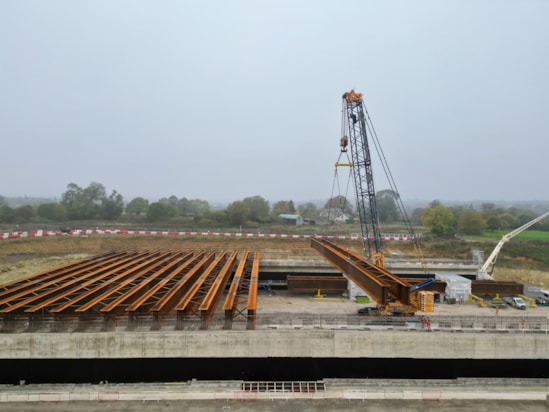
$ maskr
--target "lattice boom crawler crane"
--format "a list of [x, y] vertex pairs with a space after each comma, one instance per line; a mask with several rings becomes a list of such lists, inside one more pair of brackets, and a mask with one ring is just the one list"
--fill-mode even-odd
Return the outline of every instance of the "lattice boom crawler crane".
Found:
[[356, 193], [357, 207], [365, 256], [378, 265], [384, 266], [382, 245], [372, 167], [372, 162], [369, 147], [367, 130], [372, 129], [363, 103], [362, 94], [352, 90], [343, 94], [342, 126], [343, 132], [347, 131], [348, 135], [344, 135], [341, 139], [341, 150], [346, 152], [346, 147], [350, 142], [353, 179]]
[[350, 144], [351, 158], [350, 163], [336, 163], [336, 173], [338, 166], [350, 166], [353, 175], [359, 220], [364, 251], [361, 256], [326, 239], [311, 237], [311, 246], [317, 250], [351, 281], [376, 301], [379, 315], [412, 315], [417, 311], [418, 301], [417, 292], [434, 284], [434, 278], [428, 278], [421, 282], [414, 284], [391, 273], [384, 268], [384, 261], [381, 235], [369, 144], [370, 139], [380, 156], [380, 161], [389, 181], [392, 190], [396, 195], [396, 202], [401, 210], [402, 216], [414, 240], [413, 230], [408, 219], [371, 121], [363, 103], [362, 95], [352, 90], [343, 94], [341, 151], [348, 156], [347, 148]]

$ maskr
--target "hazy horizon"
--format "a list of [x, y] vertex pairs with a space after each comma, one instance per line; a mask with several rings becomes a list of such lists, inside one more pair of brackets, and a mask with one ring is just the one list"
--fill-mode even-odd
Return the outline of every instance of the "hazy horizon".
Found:
[[[342, 94], [351, 89], [361, 92], [402, 199], [504, 199], [508, 201], [549, 198], [545, 166], [549, 147], [549, 122], [545, 119], [549, 100], [549, 1], [529, 0], [518, 2], [491, 0], [476, 2], [423, 0], [382, 2], [351, 0], [336, 1], [210, 1], [207, 8], [199, 2], [126, 0], [85, 2], [24, 0], [4, 3], [0, 40], [0, 134], [3, 138], [1, 196], [60, 196], [71, 181], [84, 188], [94, 181], [122, 194], [127, 201], [138, 196], [154, 199], [171, 196], [229, 201], [257, 195], [272, 201], [329, 198], [332, 193], [334, 166], [340, 152]], [[372, 153], [376, 192], [387, 189], [376, 155]]]

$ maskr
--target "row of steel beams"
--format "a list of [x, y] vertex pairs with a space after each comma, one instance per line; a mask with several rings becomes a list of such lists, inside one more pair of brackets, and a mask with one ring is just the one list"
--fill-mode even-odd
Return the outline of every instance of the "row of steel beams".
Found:
[[20, 290], [27, 288], [34, 284], [35, 285], [42, 284], [54, 278], [57, 278], [64, 274], [71, 273], [79, 269], [82, 269], [96, 264], [102, 260], [107, 260], [115, 256], [119, 256], [124, 253], [117, 253], [112, 252], [97, 256], [93, 260], [89, 259], [84, 259], [72, 262], [28, 276], [24, 278], [0, 285], [0, 298], [4, 298], [13, 294]]
[[21, 308], [26, 309], [40, 304], [51, 305], [56, 301], [64, 298], [72, 292], [80, 292], [85, 289], [90, 285], [103, 279], [129, 266], [133, 265], [144, 257], [144, 253], [138, 253], [120, 256], [115, 256], [105, 261], [101, 261], [98, 265], [84, 266], [73, 271], [65, 273], [61, 272], [59, 276], [47, 279], [43, 282], [33, 283], [27, 288], [21, 289], [14, 295], [9, 296], [7, 299], [0, 299], [0, 313], [9, 313]]
[[259, 262], [259, 252], [256, 251], [253, 255], [246, 251], [243, 254], [236, 270], [224, 303], [223, 308], [225, 315], [224, 329], [231, 329], [233, 320], [237, 317], [244, 316], [248, 321], [249, 325], [253, 325], [255, 317], [245, 313], [248, 309], [248, 296], [251, 294], [257, 294], [257, 280], [251, 283], [252, 277], [256, 280], [256, 275], [253, 275], [256, 264], [255, 262]]
[[[174, 312], [184, 317], [200, 314], [205, 321], [203, 326], [207, 327], [232, 277], [238, 272], [238, 280], [233, 284], [237, 294], [250, 289], [242, 286], [247, 279], [245, 268], [252, 265], [249, 252], [243, 251], [240, 265], [238, 259], [238, 252], [217, 252], [150, 251], [109, 253], [60, 266], [0, 287], [0, 316], [6, 320], [26, 314], [31, 322], [49, 314], [59, 320], [66, 316], [75, 316], [86, 320], [88, 315], [101, 314], [106, 321], [120, 315], [128, 315], [130, 320], [141, 315], [151, 315], [158, 317]], [[252, 262], [258, 265], [258, 259]]]
[[143, 284], [147, 285], [159, 279], [159, 277], [167, 273], [182, 262], [189, 257], [190, 253], [177, 252], [177, 253], [163, 254], [156, 259], [152, 261], [147, 265], [122, 276], [116, 278], [112, 284], [107, 286], [98, 285], [93, 292], [89, 291], [89, 296], [96, 296], [86, 303], [79, 306], [75, 311], [77, 313], [83, 313], [93, 308], [97, 308], [103, 313], [108, 312], [103, 310], [107, 306], [111, 308], [119, 306], [111, 304], [122, 298], [136, 289], [139, 290]]
[[380, 305], [389, 305], [389, 298], [404, 305], [410, 305], [410, 291], [411, 284], [388, 272], [384, 269], [367, 261], [357, 254], [341, 247], [325, 239], [319, 238], [311, 238], [311, 246], [318, 251], [337, 268], [345, 274]]
[[202, 322], [202, 329], [207, 329], [227, 284], [237, 265], [237, 256], [238, 252], [234, 251], [228, 258], [216, 275], [211, 285], [206, 290], [206, 295], [202, 300], [202, 302], [199, 307], [200, 314]]
[[[139, 294], [128, 306], [124, 305], [126, 311], [129, 315], [134, 316], [140, 314], [146, 314], [152, 311], [152, 307], [157, 312], [167, 313], [169, 309], [179, 297], [182, 287], [194, 274], [199, 272], [205, 263], [212, 259], [215, 253], [211, 252], [207, 255], [204, 251], [200, 251], [184, 262], [170, 273], [166, 275], [155, 284]], [[111, 304], [100, 310], [103, 312], [110, 311], [114, 309]]]
[[206, 269], [215, 259], [215, 252], [212, 251], [203, 256], [201, 260], [196, 263], [189, 272], [182, 277], [150, 308], [149, 312], [154, 314], [155, 316], [164, 315], [172, 312], [181, 299], [187, 292], [191, 288], [193, 284]]
[[51, 310], [52, 313], [58, 313], [66, 310], [77, 313], [84, 313], [96, 306], [100, 306], [103, 300], [110, 295], [127, 282], [139, 277], [150, 270], [153, 270], [167, 260], [171, 260], [173, 257], [169, 251], [164, 253], [156, 254], [140, 261], [139, 264], [131, 264], [126, 266], [123, 271], [118, 271], [114, 273], [110, 273], [109, 276], [103, 276], [88, 284], [85, 293], [81, 290], [74, 294], [63, 304]]

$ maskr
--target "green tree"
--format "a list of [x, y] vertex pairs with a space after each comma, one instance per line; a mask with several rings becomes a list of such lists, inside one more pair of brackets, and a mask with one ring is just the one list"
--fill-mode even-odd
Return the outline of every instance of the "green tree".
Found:
[[74, 183], [69, 183], [67, 186], [67, 190], [62, 194], [61, 198], [61, 202], [65, 209], [67, 213], [69, 219], [77, 219], [81, 218], [81, 212], [79, 208], [80, 199], [82, 198], [82, 188]]
[[397, 206], [398, 193], [391, 190], [383, 190], [376, 193], [376, 201], [378, 210], [378, 214], [380, 222], [388, 223], [392, 223], [401, 219], [399, 210]]
[[424, 210], [424, 208], [418, 207], [420, 208], [415, 208], [412, 212], [410, 217], [411, 223], [418, 225], [421, 224], [421, 221]]
[[14, 209], [14, 213], [15, 217], [17, 223], [26, 223], [34, 217], [36, 216], [35, 211], [32, 206], [28, 205], [23, 205], [25, 206], [20, 206]]
[[137, 197], [133, 199], [126, 205], [126, 213], [135, 215], [139, 215], [146, 212], [147, 208], [150, 202], [142, 197]]
[[1, 206], [0, 207], [0, 222], [5, 223], [14, 223], [16, 220], [15, 214], [13, 209], [6, 204], [5, 204]]
[[432, 233], [444, 235], [450, 235], [455, 233], [456, 225], [454, 213], [451, 208], [446, 207], [441, 204], [431, 203], [435, 205], [424, 209], [421, 220], [423, 225], [429, 229]]
[[278, 215], [283, 214], [293, 214], [296, 212], [295, 207], [293, 201], [289, 200], [291, 201], [280, 200], [273, 205], [271, 214], [272, 214], [273, 219], [274, 218], [278, 217]]
[[347, 200], [345, 196], [339, 195], [332, 198], [328, 199], [324, 206], [324, 209], [340, 209], [344, 212], [348, 213], [349, 214], [354, 214], [353, 207], [351, 203]]
[[226, 216], [229, 224], [239, 226], [245, 224], [249, 220], [250, 214], [249, 203], [242, 201], [235, 201], [228, 205], [225, 211]]
[[481, 235], [486, 228], [486, 222], [484, 218], [482, 213], [474, 210], [467, 210], [462, 212], [459, 218], [458, 225], [458, 231], [465, 234], [472, 235]]
[[44, 203], [39, 205], [37, 211], [37, 215], [42, 218], [47, 219], [51, 221], [60, 222], [66, 220], [67, 216], [66, 211], [63, 205], [59, 203]]
[[67, 190], [62, 195], [62, 203], [66, 209], [69, 219], [92, 219], [98, 217], [102, 200], [106, 195], [105, 187], [101, 184], [93, 181], [89, 186], [84, 189], [73, 183], [71, 183], [67, 186]]
[[108, 220], [114, 220], [120, 217], [124, 209], [124, 204], [122, 195], [113, 190], [111, 194], [108, 198], [104, 197], [101, 199], [100, 214], [101, 217]]
[[318, 217], [319, 216], [319, 212], [318, 208], [315, 204], [311, 202], [308, 202], [298, 206], [298, 209], [301, 215], [305, 218], [309, 218], [309, 219]]
[[268, 202], [263, 198], [259, 196], [254, 196], [243, 199], [242, 202], [245, 204], [248, 211], [248, 220], [261, 223], [269, 221], [270, 213], [270, 207]]
[[486, 223], [486, 229], [489, 230], [494, 230], [494, 231], [498, 230], [509, 229], [518, 227], [519, 219], [509, 213], [503, 212], [495, 214], [484, 215]]
[[184, 197], [177, 202], [178, 211], [181, 216], [191, 216], [197, 218], [208, 215], [210, 212], [210, 206], [208, 202], [204, 200], [198, 199], [188, 199]]
[[177, 215], [177, 208], [168, 202], [157, 201], [149, 205], [147, 209], [146, 214], [148, 220], [153, 222], [158, 221], [167, 220]]

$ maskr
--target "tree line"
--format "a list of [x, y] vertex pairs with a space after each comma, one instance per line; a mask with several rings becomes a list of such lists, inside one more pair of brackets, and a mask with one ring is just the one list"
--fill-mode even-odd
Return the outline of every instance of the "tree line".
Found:
[[[102, 220], [103, 221], [125, 221], [172, 222], [176, 224], [187, 224], [222, 227], [264, 225], [278, 222], [278, 216], [282, 214], [298, 214], [311, 222], [322, 219], [322, 210], [338, 210], [349, 222], [356, 221], [357, 214], [352, 203], [343, 196], [336, 196], [327, 200], [321, 209], [312, 201], [297, 205], [291, 200], [281, 200], [271, 204], [261, 196], [253, 196], [232, 202], [223, 209], [213, 209], [207, 200], [180, 198], [174, 195], [152, 202], [142, 197], [136, 197], [125, 203], [122, 195], [115, 190], [108, 193], [104, 185], [93, 181], [85, 188], [73, 183], [69, 183], [59, 202], [49, 202], [36, 205], [27, 205], [11, 208], [0, 195], [0, 223], [12, 224]], [[479, 211], [472, 207], [454, 206], [445, 206], [437, 200], [430, 203], [428, 207], [415, 209], [410, 216], [404, 216], [397, 206], [397, 194], [390, 190], [384, 190], [376, 193], [376, 200], [380, 224], [399, 224], [406, 217], [416, 226], [421, 225], [434, 234], [446, 236], [460, 233], [478, 236], [488, 230], [511, 230], [528, 222], [538, 215], [533, 211], [514, 207], [503, 209], [492, 203], [483, 203]], [[538, 229], [549, 231], [549, 218], [533, 227]], [[330, 224], [329, 218], [324, 215], [324, 221]]]
[[[458, 206], [445, 206], [440, 202], [435, 200], [429, 204], [428, 208], [417, 209], [413, 212], [417, 221], [430, 230], [432, 233], [440, 235], [454, 235], [458, 234], [475, 235], [481, 235], [487, 231], [513, 230], [529, 222], [539, 215], [531, 210], [515, 207], [505, 208], [497, 207], [494, 203], [488, 202], [482, 204], [479, 211], [471, 207]], [[531, 228], [544, 231], [549, 231], [549, 218], [537, 223]]]
[[298, 214], [313, 219], [319, 215], [319, 209], [312, 201], [296, 206], [292, 200], [279, 200], [271, 206], [269, 202], [260, 196], [248, 197], [231, 203], [223, 210], [214, 210], [207, 200], [180, 198], [174, 195], [152, 202], [142, 197], [136, 197], [125, 203], [123, 196], [114, 189], [109, 194], [104, 185], [93, 181], [85, 188], [73, 183], [69, 183], [60, 201], [14, 207], [10, 207], [5, 199], [0, 195], [0, 223], [22, 224], [27, 223], [43, 223], [91, 220], [114, 221], [120, 220], [158, 222], [164, 221], [187, 222], [198, 224], [224, 226], [230, 225], [235, 226], [251, 223], [264, 224], [275, 222], [280, 214]]

